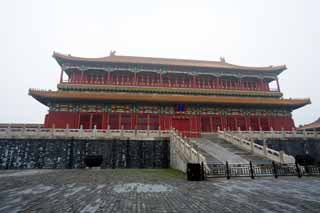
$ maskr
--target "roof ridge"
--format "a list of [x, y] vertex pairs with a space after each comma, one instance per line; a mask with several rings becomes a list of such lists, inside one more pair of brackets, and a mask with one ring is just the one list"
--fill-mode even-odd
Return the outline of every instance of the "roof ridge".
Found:
[[286, 69], [286, 65], [272, 66], [256, 67], [252, 67], [232, 64], [230, 63], [224, 62], [224, 60], [219, 61], [215, 61], [192, 59], [166, 58], [158, 57], [133, 56], [119, 55], [112, 55], [96, 58], [86, 58], [63, 54], [57, 52], [53, 52], [53, 57], [57, 60], [59, 64], [63, 63], [63, 60], [80, 61], [87, 62], [85, 61], [94, 62], [101, 62], [120, 63], [124, 63], [147, 64], [152, 64], [170, 66], [177, 66], [194, 67], [213, 68], [232, 69], [236, 69], [252, 71], [275, 71], [279, 74]]

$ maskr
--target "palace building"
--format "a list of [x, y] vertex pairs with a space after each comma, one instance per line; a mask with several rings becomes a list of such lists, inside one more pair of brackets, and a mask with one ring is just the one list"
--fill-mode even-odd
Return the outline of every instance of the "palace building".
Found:
[[[219, 130], [251, 130], [255, 131], [284, 130], [291, 130], [295, 127], [291, 112], [310, 103], [310, 99], [284, 99], [279, 84], [278, 75], [286, 70], [286, 66], [251, 67], [234, 65], [226, 62], [223, 57], [218, 61], [210, 61], [158, 58], [147, 57], [119, 56], [112, 51], [108, 57], [96, 58], [81, 58], [54, 52], [53, 56], [61, 67], [60, 81], [57, 86], [57, 91], [30, 89], [29, 94], [41, 103], [48, 107], [49, 111], [45, 118], [44, 127], [66, 128], [101, 129], [116, 129], [163, 130], [173, 128], [177, 129], [186, 134], [205, 132], [213, 132]], [[270, 88], [273, 83], [276, 88]]]

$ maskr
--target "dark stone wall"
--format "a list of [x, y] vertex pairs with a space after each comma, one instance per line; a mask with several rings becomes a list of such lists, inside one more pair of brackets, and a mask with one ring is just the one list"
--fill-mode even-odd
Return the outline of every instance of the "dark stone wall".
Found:
[[[286, 153], [291, 155], [295, 157], [298, 155], [308, 155], [312, 157], [315, 161], [319, 163], [320, 161], [320, 140], [312, 139], [268, 139], [266, 142], [269, 148], [279, 151], [283, 150]], [[257, 143], [262, 145], [264, 141], [258, 140], [257, 139]]]
[[170, 160], [169, 141], [146, 141], [124, 140], [77, 140], [45, 139], [0, 139], [0, 169], [16, 169], [39, 168], [45, 168], [49, 169], [58, 168], [85, 168], [84, 159], [86, 155], [103, 155], [103, 160], [101, 168], [168, 168], [170, 165]]

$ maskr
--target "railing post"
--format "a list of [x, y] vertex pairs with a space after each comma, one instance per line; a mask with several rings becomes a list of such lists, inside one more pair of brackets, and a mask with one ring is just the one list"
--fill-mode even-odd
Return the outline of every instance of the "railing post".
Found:
[[307, 133], [305, 129], [304, 128], [303, 133], [304, 137], [308, 136], [307, 135]]
[[69, 134], [69, 124], [67, 122], [66, 126], [65, 131], [64, 131], [66, 136], [70, 135]]
[[263, 141], [263, 152], [265, 157], [267, 157], [268, 154], [267, 149], [268, 148], [267, 145], [265, 138]]
[[26, 128], [25, 124], [23, 124], [23, 125], [22, 133], [24, 136]]
[[274, 161], [272, 161], [273, 171], [275, 178], [278, 178], [278, 174], [277, 167]]
[[11, 133], [11, 126], [10, 124], [7, 126], [6, 133], [8, 137]]
[[83, 125], [81, 123], [79, 131], [80, 135], [81, 138], [83, 135]]
[[254, 153], [254, 144], [252, 140], [250, 140], [250, 148], [252, 153]]
[[226, 175], [227, 179], [230, 179], [230, 174], [228, 161], [226, 161]]
[[[38, 124], [37, 129], [36, 131], [39, 136], [40, 132], [40, 125], [39, 126]], [[54, 126], [53, 127], [54, 129]]]
[[296, 169], [297, 171], [297, 175], [299, 179], [300, 177], [301, 179], [302, 175], [301, 171], [297, 162], [295, 162]]
[[150, 134], [150, 127], [151, 126], [147, 125], [147, 136], [151, 135]]
[[205, 175], [204, 164], [205, 163], [201, 162], [201, 172], [202, 176], [201, 174], [201, 180], [205, 180]]
[[248, 130], [249, 128], [249, 135], [252, 139], [253, 134], [251, 126], [249, 126]]
[[260, 139], [263, 140], [264, 138], [264, 133], [261, 128], [259, 134], [260, 132]]
[[[52, 124], [52, 126], [51, 131], [53, 137], [55, 134], [55, 124]], [[40, 131], [40, 129], [37, 130]]]
[[279, 150], [279, 154], [280, 162], [281, 164], [285, 163], [284, 160], [284, 152], [282, 149], [280, 152]]
[[295, 137], [296, 135], [296, 130], [293, 126], [292, 128], [292, 132]]
[[252, 179], [256, 178], [254, 176], [254, 172], [252, 162], [251, 161], [249, 162], [250, 170], [251, 179]]
[[197, 160], [199, 164], [200, 162], [200, 153], [199, 152], [195, 153], [197, 154]]
[[108, 125], [107, 124], [105, 137], [108, 137], [109, 135], [109, 130], [110, 126]]
[[97, 125], [94, 125], [94, 129], [92, 131], [92, 137], [95, 138], [96, 136], [96, 131], [97, 133], [96, 129], [97, 131], [96, 126]]
[[124, 129], [123, 125], [121, 125], [120, 134], [121, 138], [122, 137], [124, 133], [123, 132], [123, 127]]

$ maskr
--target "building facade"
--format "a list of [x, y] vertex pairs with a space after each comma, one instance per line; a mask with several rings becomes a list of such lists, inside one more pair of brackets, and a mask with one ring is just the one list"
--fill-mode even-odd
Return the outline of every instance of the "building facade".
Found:
[[[57, 86], [57, 91], [30, 89], [29, 94], [43, 104], [49, 107], [49, 111], [45, 118], [44, 127], [67, 128], [79, 128], [90, 129], [95, 127], [99, 129], [145, 129], [154, 130], [175, 128], [189, 135], [196, 134], [200, 132], [213, 132], [219, 129], [232, 130], [283, 130], [290, 130], [295, 127], [291, 112], [296, 109], [310, 103], [310, 99], [284, 99], [279, 85], [278, 76], [287, 66], [248, 67], [229, 64], [222, 58], [218, 61], [206, 61], [125, 56], [119, 56], [111, 52], [110, 56], [99, 58], [81, 58], [54, 52], [53, 56], [61, 67], [60, 81]], [[271, 88], [271, 82], [275, 82], [276, 88]]]
[[311, 123], [303, 125], [304, 126], [299, 126], [298, 130], [311, 131], [320, 131], [320, 118], [317, 119], [317, 120]]

